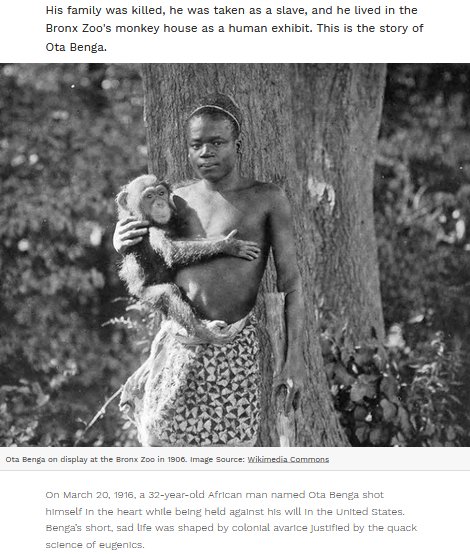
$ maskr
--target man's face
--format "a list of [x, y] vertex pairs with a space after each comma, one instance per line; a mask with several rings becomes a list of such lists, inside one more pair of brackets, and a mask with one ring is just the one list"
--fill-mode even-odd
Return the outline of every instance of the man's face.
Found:
[[211, 182], [218, 182], [232, 172], [237, 162], [237, 153], [239, 142], [233, 135], [233, 128], [229, 121], [225, 118], [205, 114], [194, 117], [189, 121], [187, 131], [187, 140], [190, 162], [193, 168], [201, 178]]

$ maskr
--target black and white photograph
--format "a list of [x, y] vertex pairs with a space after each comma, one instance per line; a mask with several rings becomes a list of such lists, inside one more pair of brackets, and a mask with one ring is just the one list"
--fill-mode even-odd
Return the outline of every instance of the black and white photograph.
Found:
[[0, 446], [161, 447], [470, 447], [470, 230], [470, 64], [109, 64], [105, 63], [23, 64], [0, 64]]

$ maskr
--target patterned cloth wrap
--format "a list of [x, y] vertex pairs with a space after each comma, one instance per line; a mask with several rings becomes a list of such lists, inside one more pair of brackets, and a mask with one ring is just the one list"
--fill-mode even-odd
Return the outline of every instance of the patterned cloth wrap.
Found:
[[229, 325], [221, 321], [203, 322], [212, 337], [210, 344], [196, 336], [189, 336], [185, 330], [173, 321], [165, 321], [153, 342], [149, 358], [125, 383], [121, 397], [121, 408], [136, 426], [143, 446], [253, 446], [257, 439], [260, 411], [260, 387], [259, 348], [256, 317], [250, 314], [241, 320]]

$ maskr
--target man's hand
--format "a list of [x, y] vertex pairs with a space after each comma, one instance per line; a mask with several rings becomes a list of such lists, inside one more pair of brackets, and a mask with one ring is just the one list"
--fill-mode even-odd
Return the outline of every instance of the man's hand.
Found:
[[256, 259], [261, 254], [261, 250], [256, 242], [245, 241], [233, 238], [236, 234], [238, 230], [234, 230], [222, 239], [222, 252], [228, 255], [245, 259], [251, 261]]
[[274, 377], [273, 384], [273, 399], [274, 403], [278, 396], [284, 392], [285, 397], [284, 406], [284, 411], [287, 415], [292, 409], [296, 410], [300, 404], [301, 398], [305, 390], [306, 384], [306, 370], [305, 363], [299, 361], [291, 360], [286, 361], [280, 372]]
[[142, 241], [143, 236], [148, 233], [149, 222], [139, 220], [133, 217], [128, 217], [117, 222], [113, 238], [113, 245], [116, 251], [122, 255], [123, 255], [128, 248]]

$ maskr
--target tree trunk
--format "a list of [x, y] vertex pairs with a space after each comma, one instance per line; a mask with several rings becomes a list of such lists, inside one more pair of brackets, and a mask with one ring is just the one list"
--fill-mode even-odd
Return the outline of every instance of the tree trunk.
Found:
[[[316, 288], [325, 302], [332, 302], [325, 292], [330, 284], [339, 296], [334, 308], [344, 302], [348, 311], [357, 309], [354, 297], [359, 297], [358, 306], [376, 301], [373, 314], [380, 314], [380, 299], [375, 282], [365, 290], [355, 290], [369, 283], [360, 276], [377, 276], [374, 250], [368, 250], [360, 241], [370, 237], [375, 247], [371, 210], [364, 212], [364, 205], [371, 208], [371, 199], [365, 200], [367, 194], [351, 193], [346, 188], [353, 183], [355, 189], [372, 186], [372, 169], [375, 140], [380, 112], [380, 92], [383, 85], [383, 70], [373, 66], [302, 66], [267, 64], [151, 64], [142, 66], [145, 97], [145, 117], [148, 135], [150, 171], [174, 183], [191, 176], [184, 137], [185, 114], [198, 99], [217, 90], [235, 98], [243, 113], [242, 173], [260, 180], [277, 183], [285, 188], [292, 206], [298, 250], [298, 259], [303, 279], [307, 314], [304, 355], [309, 372], [309, 386], [300, 410], [296, 414], [295, 444], [301, 446], [347, 446], [345, 435], [338, 422], [323, 368], [318, 338]], [[259, 443], [266, 446], [279, 444], [275, 423], [276, 415], [271, 405], [272, 357], [267, 329], [264, 294], [275, 291], [275, 271], [270, 260], [260, 293], [259, 311], [264, 379], [263, 408], [264, 417]], [[321, 183], [325, 183], [324, 191], [334, 190], [336, 195], [334, 206], [320, 193]], [[330, 249], [326, 236], [333, 221], [342, 231], [336, 232]], [[363, 99], [365, 85], [374, 90], [375, 102]], [[336, 277], [334, 270], [344, 258], [349, 262]], [[344, 234], [357, 228], [360, 232], [360, 237]], [[363, 134], [367, 141], [366, 146], [356, 143]], [[367, 258], [369, 271], [363, 268], [362, 256]], [[348, 221], [346, 227], [337, 223], [342, 217]], [[370, 301], [367, 296], [372, 288], [376, 294]], [[368, 144], [371, 148], [369, 160], [365, 155]], [[382, 319], [377, 315], [373, 321], [376, 326]], [[347, 250], [360, 245], [358, 253]], [[349, 196], [356, 201], [349, 207]], [[367, 121], [367, 129], [358, 129]], [[341, 132], [331, 129], [338, 124]], [[353, 107], [347, 104], [350, 95]], [[364, 325], [362, 314], [358, 320]], [[374, 112], [368, 118], [366, 111]]]
[[312, 294], [316, 293], [321, 312], [329, 312], [347, 320], [353, 339], [359, 341], [375, 335], [381, 340], [384, 336], [384, 332], [373, 209], [373, 176], [377, 138], [381, 116], [383, 93], [385, 85], [385, 65], [373, 64], [345, 64], [323, 65], [302, 64], [295, 67], [293, 81], [293, 109], [296, 132], [295, 145], [299, 175], [302, 183], [300, 197], [302, 208], [311, 217], [303, 219], [306, 226], [299, 229], [304, 242], [302, 250], [313, 266]]

